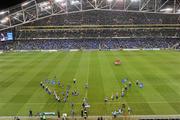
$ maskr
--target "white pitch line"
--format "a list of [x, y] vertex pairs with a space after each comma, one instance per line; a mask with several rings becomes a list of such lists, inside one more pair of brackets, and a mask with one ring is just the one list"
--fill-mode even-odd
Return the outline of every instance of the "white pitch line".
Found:
[[[88, 84], [88, 88], [89, 86], [88, 80], [89, 82], [88, 78], [89, 80], [89, 68], [90, 64], [89, 66], [90, 62], [90, 59], [89, 61], [90, 57], [88, 55], [88, 72], [86, 82]], [[88, 96], [88, 89], [87, 87], [85, 94], [86, 99]]]
[[[168, 119], [173, 118], [177, 119], [180, 118], [180, 114], [176, 114], [172, 115], [135, 115], [121, 116], [116, 117], [119, 118], [139, 118], [143, 119], [141, 118], [148, 119], [146, 118], [158, 119], [162, 119], [167, 118]], [[10, 119], [15, 117], [14, 116], [0, 116], [0, 119], [8, 119], [6, 118]], [[29, 116], [17, 116], [20, 118], [25, 119], [29, 119]], [[96, 118], [100, 116], [98, 116], [88, 116], [88, 118]], [[34, 116], [30, 119], [35, 119], [39, 118], [39, 116]], [[106, 116], [108, 115], [102, 117], [106, 118], [112, 118], [112, 116]], [[48, 116], [48, 118], [56, 118], [56, 116]], [[83, 118], [80, 116], [74, 116], [77, 118]], [[70, 118], [72, 117], [67, 117]]]
[[[129, 103], [136, 104], [140, 103], [138, 104], [142, 103], [155, 104], [160, 104], [173, 103], [180, 103], [180, 101], [169, 101], [171, 102], [163, 101], [151, 101], [149, 102], [126, 102]], [[105, 103], [107, 104], [118, 104], [121, 102], [119, 101], [111, 101], [109, 102]], [[92, 101], [92, 104], [105, 104], [103, 100], [102, 102], [97, 102], [93, 103]], [[34, 103], [36, 102], [32, 103], [24, 103], [27, 104], [47, 104], [47, 103]], [[56, 103], [58, 102], [51, 102], [53, 103], [48, 103], [48, 104], [58, 104], [63, 103], [65, 102]], [[83, 104], [80, 102], [76, 102], [76, 104]], [[1, 104], [5, 104], [6, 102], [2, 103], [0, 103]], [[18, 103], [21, 104], [23, 103]], [[17, 102], [16, 104], [18, 104]]]

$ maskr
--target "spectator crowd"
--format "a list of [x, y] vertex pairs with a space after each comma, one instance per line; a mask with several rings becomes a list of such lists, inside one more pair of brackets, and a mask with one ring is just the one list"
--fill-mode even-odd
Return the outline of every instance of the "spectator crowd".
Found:
[[[0, 50], [50, 50], [54, 49], [58, 50], [65, 49], [110, 49], [145, 48], [159, 48], [164, 49], [173, 47], [178, 49], [180, 41], [180, 28], [179, 30], [180, 16], [177, 14], [163, 14], [145, 13], [141, 13], [117, 11], [102, 11], [95, 10], [93, 11], [82, 12], [76, 13], [68, 14], [52, 16], [41, 20], [26, 24], [26, 26], [20, 26], [15, 29], [15, 36], [16, 40], [8, 42], [0, 42]], [[52, 29], [51, 26], [57, 26], [57, 28]], [[85, 28], [79, 25], [86, 25]], [[101, 26], [99, 29], [97, 25]], [[70, 26], [69, 29], [65, 27]], [[35, 28], [33, 27], [42, 27], [40, 28]], [[116, 27], [120, 25], [122, 27]], [[27, 29], [28, 25], [30, 27]]]
[[36, 21], [32, 23], [29, 23], [30, 26], [34, 25], [37, 26], [43, 26], [47, 25], [51, 26], [68, 25], [93, 25], [91, 24], [100, 25], [120, 25], [139, 24], [179, 24], [180, 22], [180, 16], [177, 14], [156, 14], [152, 13], [134, 12], [115, 11], [92, 10], [94, 11], [88, 11], [84, 12], [74, 13], [62, 15], [58, 15], [46, 18], [39, 21], [38, 22]]
[[159, 48], [163, 49], [175, 47], [175, 48], [179, 48], [179, 46], [180, 40], [178, 39], [169, 38], [165, 39], [143, 38], [132, 38], [124, 39], [126, 38], [122, 39], [101, 39], [103, 40], [97, 39], [82, 39], [58, 40], [23, 40], [7, 42], [1, 42], [0, 45], [0, 50], [52, 50], [57, 49], [55, 50], [70, 49], [97, 49], [101, 50], [106, 49], [125, 49], [148, 48]]

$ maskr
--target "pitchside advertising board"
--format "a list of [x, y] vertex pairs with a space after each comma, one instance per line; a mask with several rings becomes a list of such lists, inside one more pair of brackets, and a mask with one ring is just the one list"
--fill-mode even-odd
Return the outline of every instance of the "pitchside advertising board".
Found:
[[0, 35], [0, 41], [12, 41], [13, 39], [13, 33], [11, 32], [1, 32]]

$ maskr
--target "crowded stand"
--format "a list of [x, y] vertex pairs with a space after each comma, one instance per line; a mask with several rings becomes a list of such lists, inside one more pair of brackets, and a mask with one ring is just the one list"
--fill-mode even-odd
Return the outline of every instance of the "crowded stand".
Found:
[[154, 28], [152, 29], [140, 28], [140, 29], [136, 27], [137, 28], [77, 28], [59, 29], [50, 29], [52, 30], [46, 29], [38, 29], [28, 30], [18, 31], [17, 38], [20, 39], [45, 39], [49, 38], [50, 39], [55, 38], [53, 39], [64, 38], [105, 38], [112, 38], [116, 37], [121, 38], [146, 38], [144, 37], [153, 38], [166, 38], [179, 37], [180, 35], [180, 30], [172, 29], [163, 29], [165, 28], [159, 29]]
[[47, 25], [50, 26], [69, 25], [93, 25], [91, 24], [100, 25], [120, 25], [139, 24], [179, 24], [180, 22], [180, 16], [175, 14], [176, 15], [170, 14], [161, 14], [147, 13], [137, 12], [111, 11], [106, 11], [100, 10], [102, 11], [94, 10], [92, 11], [91, 11], [75, 13], [54, 16], [43, 19], [37, 22], [30, 23], [27, 25], [32, 26], [43, 26]]
[[50, 50], [55, 49], [59, 50], [66, 49], [97, 49], [101, 50], [106, 49], [130, 49], [141, 48], [139, 49], [148, 48], [158, 48], [162, 49], [173, 48], [179, 48], [180, 36], [180, 30], [179, 28], [180, 18], [178, 14], [162, 14], [144, 13], [128, 12], [95, 10], [91, 11], [83, 12], [53, 16], [21, 26], [14, 28], [15, 37], [15, 41], [4, 42], [0, 42], [0, 50]]
[[76, 40], [78, 39], [68, 40], [23, 40], [12, 42], [5, 42], [1, 43], [0, 49], [3, 50], [55, 50], [53, 49], [60, 50], [64, 49], [62, 50], [68, 49], [66, 50], [73, 49], [97, 49], [101, 50], [106, 49], [106, 50], [113, 49], [133, 49], [140, 48], [144, 49], [157, 48], [164, 49], [171, 48], [175, 45], [179, 43], [180, 43], [180, 40], [178, 39], [171, 39], [169, 38], [165, 39], [139, 38], [130, 38], [128, 39], [106, 39], [108, 40], [102, 39], [103, 40], [96, 39], [84, 40], [86, 39]]

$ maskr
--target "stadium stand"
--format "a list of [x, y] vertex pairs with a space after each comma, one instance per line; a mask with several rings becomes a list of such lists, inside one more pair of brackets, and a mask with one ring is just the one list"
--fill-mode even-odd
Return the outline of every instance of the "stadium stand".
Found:
[[174, 48], [178, 49], [180, 40], [179, 39], [180, 36], [179, 23], [180, 22], [179, 15], [165, 14], [139, 13], [129, 12], [105, 11], [101, 10], [99, 11], [96, 10], [92, 11], [84, 12], [54, 16], [50, 17], [21, 26], [15, 28], [16, 37], [16, 41], [10, 42], [1, 42], [0, 50], [35, 50], [42, 49], [46, 50], [55, 49], [61, 50], [62, 49], [118, 49], [138, 48], [142, 49], [156, 48], [165, 49], [170, 48]]
[[15, 28], [16, 37], [15, 35], [16, 41], [10, 42], [0, 42], [0, 50], [34, 50], [43, 49], [47, 50], [54, 49], [109, 49], [139, 48], [141, 49], [146, 48], [159, 48], [163, 49], [172, 48], [179, 48], [179, 42], [180, 33], [179, 26], [180, 20], [178, 14], [155, 14], [151, 13], [131, 12], [110, 11], [102, 10], [94, 10], [92, 11], [82, 12], [69, 14], [59, 15], [50, 17], [21, 26]]
[[180, 22], [180, 18], [178, 14], [160, 14], [133, 12], [124, 12], [116, 11], [96, 10], [92, 10], [94, 11], [81, 12], [77, 13], [67, 14], [60, 16], [54, 16], [46, 18], [42, 20], [39, 20], [42, 22], [33, 22], [27, 25], [32, 26], [32, 25], [37, 26], [43, 26], [50, 25], [48, 26], [65, 25], [93, 25], [91, 24], [100, 25], [121, 25], [140, 24], [179, 24]]
[[[135, 39], [132, 38], [128, 39], [113, 39], [101, 40], [97, 39], [83, 40], [84, 39], [76, 40], [78, 39], [70, 40], [25, 40], [27, 41], [24, 40], [12, 42], [5, 42], [0, 44], [2, 44], [0, 48], [2, 50], [44, 50], [51, 50], [55, 49], [59, 50], [68, 49], [109, 49], [115, 49], [138, 48], [142, 48], [140, 49], [147, 48], [145, 49], [152, 48], [159, 48], [164, 49], [173, 47], [173, 45], [180, 42], [180, 40], [178, 39], [170, 39], [172, 38], [166, 39], [156, 39], [148, 38], [150, 39], [145, 38], [143, 39], [137, 38]], [[179, 44], [177, 47], [179, 48]]]

